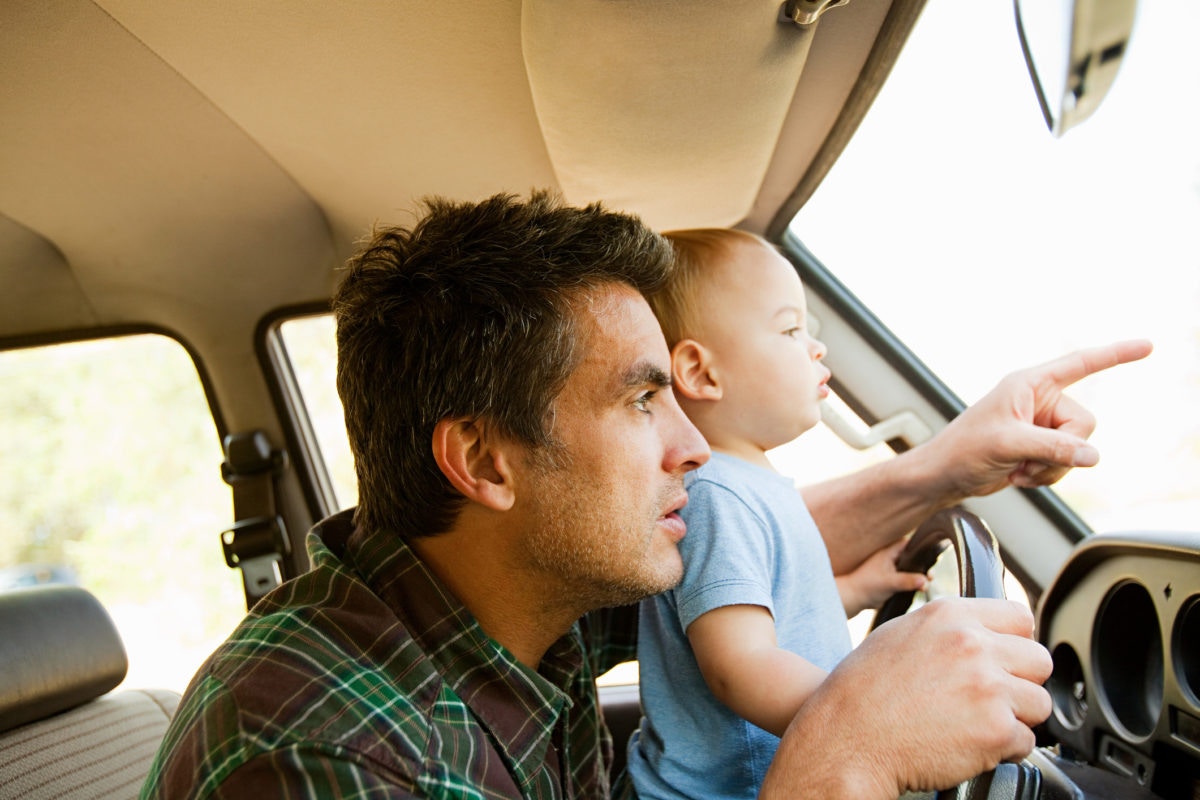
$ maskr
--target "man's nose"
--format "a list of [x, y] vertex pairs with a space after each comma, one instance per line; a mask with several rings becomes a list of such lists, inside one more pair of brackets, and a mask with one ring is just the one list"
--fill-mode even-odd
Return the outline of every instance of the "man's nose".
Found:
[[667, 472], [686, 472], [697, 468], [709, 460], [711, 453], [708, 443], [700, 432], [682, 410], [673, 396], [671, 402], [672, 423], [666, 434], [664, 468]]

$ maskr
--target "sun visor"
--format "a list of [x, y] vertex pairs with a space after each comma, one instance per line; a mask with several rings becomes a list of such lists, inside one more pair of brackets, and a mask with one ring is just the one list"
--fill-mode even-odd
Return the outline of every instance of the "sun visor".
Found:
[[676, 2], [667, 0], [524, 0], [522, 16], [523, 52], [537, 115], [560, 187], [569, 202], [580, 204], [600, 199], [611, 207], [636, 212], [652, 227], [729, 226], [741, 221], [751, 209], [774, 151], [805, 62], [815, 27], [779, 22], [780, 0], [729, 0], [719, 3]]

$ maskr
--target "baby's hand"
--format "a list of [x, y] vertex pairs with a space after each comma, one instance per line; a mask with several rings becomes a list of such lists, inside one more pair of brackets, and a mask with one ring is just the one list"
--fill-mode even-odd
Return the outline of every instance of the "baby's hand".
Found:
[[903, 572], [896, 570], [896, 560], [906, 543], [906, 539], [900, 539], [874, 553], [852, 572], [836, 577], [837, 585], [847, 616], [851, 617], [864, 610], [877, 608], [891, 596], [898, 592], [923, 590], [928, 583], [929, 577], [923, 573]]

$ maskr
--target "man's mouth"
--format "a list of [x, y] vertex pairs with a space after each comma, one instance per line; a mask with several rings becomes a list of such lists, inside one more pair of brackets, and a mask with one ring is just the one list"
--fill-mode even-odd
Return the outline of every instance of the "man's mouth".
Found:
[[677, 542], [683, 539], [686, 533], [686, 524], [678, 512], [687, 503], [687, 495], [685, 493], [668, 507], [667, 512], [659, 518], [659, 524], [663, 526], [671, 537]]
[[676, 542], [681, 541], [686, 534], [686, 524], [677, 511], [672, 511], [659, 518], [659, 525], [663, 527], [671, 538]]

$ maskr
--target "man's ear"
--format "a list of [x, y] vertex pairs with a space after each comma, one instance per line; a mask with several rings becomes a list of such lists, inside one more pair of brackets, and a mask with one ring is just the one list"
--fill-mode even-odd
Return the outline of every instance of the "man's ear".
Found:
[[671, 353], [671, 358], [673, 389], [678, 396], [693, 400], [720, 400], [723, 394], [712, 352], [694, 339], [683, 339], [674, 346]]
[[489, 426], [477, 419], [443, 419], [437, 423], [433, 432], [432, 447], [434, 458], [440, 469], [454, 487], [468, 499], [488, 508], [501, 511], [510, 509], [515, 501], [512, 478], [509, 468], [509, 456], [503, 437], [497, 437]]

